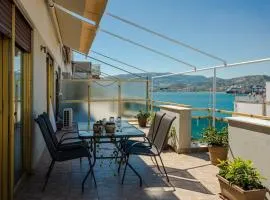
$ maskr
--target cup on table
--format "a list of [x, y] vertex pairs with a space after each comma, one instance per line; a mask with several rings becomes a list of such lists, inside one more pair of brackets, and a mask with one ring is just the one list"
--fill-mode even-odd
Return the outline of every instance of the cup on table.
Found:
[[102, 123], [103, 126], [105, 126], [107, 121], [106, 118], [103, 118]]
[[114, 117], [110, 117], [109, 120], [109, 122], [114, 122]]
[[121, 118], [119, 115], [116, 120], [116, 124], [118, 132], [119, 131], [121, 131]]

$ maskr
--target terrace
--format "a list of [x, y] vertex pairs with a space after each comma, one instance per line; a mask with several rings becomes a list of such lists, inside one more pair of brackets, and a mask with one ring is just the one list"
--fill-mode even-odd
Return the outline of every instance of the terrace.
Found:
[[[219, 185], [216, 176], [218, 168], [210, 164], [209, 157], [207, 153], [178, 154], [171, 151], [164, 151], [162, 157], [169, 175], [170, 183], [167, 182], [165, 178], [161, 176], [157, 168], [153, 163], [150, 158], [137, 156], [132, 157], [131, 162], [136, 169], [143, 176], [143, 186], [139, 187], [138, 179], [131, 170], [127, 171], [125, 184], [121, 185], [122, 170], [119, 176], [117, 172], [118, 165], [110, 160], [98, 161], [94, 170], [97, 182], [97, 187], [95, 187], [91, 177], [87, 180], [84, 193], [81, 192], [81, 182], [89, 167], [88, 162], [84, 159], [81, 166], [79, 160], [69, 161], [56, 165], [46, 190], [42, 193], [42, 188], [43, 182], [50, 160], [47, 150], [43, 155], [41, 161], [38, 165], [34, 173], [29, 177], [21, 188], [17, 192], [15, 196], [15, 200], [32, 199], [30, 200], [47, 199], [95, 199], [104, 200], [109, 199], [113, 200], [130, 199], [168, 199], [172, 200], [189, 199], [208, 199], [210, 200], [219, 199]], [[113, 146], [107, 146], [104, 151], [108, 151]]]

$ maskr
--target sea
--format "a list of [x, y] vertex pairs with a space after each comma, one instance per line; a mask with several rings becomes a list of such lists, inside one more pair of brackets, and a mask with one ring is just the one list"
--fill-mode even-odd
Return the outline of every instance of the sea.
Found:
[[[171, 102], [182, 104], [190, 105], [194, 108], [212, 108], [212, 93], [208, 92], [155, 92], [153, 95], [153, 99], [158, 101]], [[231, 94], [228, 94], [224, 92], [216, 92], [216, 108], [231, 111], [233, 111], [234, 107], [234, 102], [235, 96]], [[192, 119], [192, 139], [196, 140], [201, 138], [202, 136], [203, 129], [209, 126], [213, 122], [207, 119]], [[191, 116], [205, 116], [210, 114], [208, 112], [198, 111], [193, 111]], [[227, 126], [227, 123], [219, 121], [216, 121], [216, 129], [221, 129]], [[216, 113], [216, 117], [228, 117], [231, 115], [220, 114], [222, 113]]]

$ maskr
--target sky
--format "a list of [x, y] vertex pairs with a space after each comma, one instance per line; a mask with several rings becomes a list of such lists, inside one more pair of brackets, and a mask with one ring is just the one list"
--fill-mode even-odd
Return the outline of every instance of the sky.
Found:
[[[187, 44], [221, 58], [225, 60], [229, 63], [239, 62], [270, 57], [270, 0], [109, 0], [106, 11], [113, 14]], [[102, 32], [98, 32], [91, 49], [106, 55], [138, 67], [150, 72], [183, 72], [192, 70], [192, 68], [183, 64], [179, 63], [123, 41]], [[117, 20], [105, 14], [100, 23], [101, 28], [169, 55], [199, 68], [208, 67], [223, 64], [222, 62], [177, 45]], [[217, 76], [224, 78], [236, 77], [246, 75], [261, 74], [270, 75], [270, 62], [267, 63], [247, 65], [235, 68], [225, 69], [217, 71]], [[109, 60], [91, 53], [91, 55], [104, 61], [120, 67], [132, 72], [139, 72], [139, 71]], [[102, 64], [101, 68], [105, 73], [114, 74], [122, 74], [123, 72]], [[213, 71], [207, 71], [203, 73], [196, 72], [189, 75], [197, 75], [202, 74], [208, 76], [213, 76]], [[85, 60], [85, 56], [74, 55], [75, 60]], [[89, 60], [93, 63], [99, 63], [92, 60]]]

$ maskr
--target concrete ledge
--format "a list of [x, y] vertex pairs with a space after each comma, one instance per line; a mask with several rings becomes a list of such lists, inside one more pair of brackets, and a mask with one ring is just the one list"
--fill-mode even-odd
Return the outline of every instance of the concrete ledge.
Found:
[[256, 119], [247, 117], [230, 117], [226, 119], [228, 119], [229, 123], [229, 146], [230, 148], [228, 154], [229, 159], [233, 159], [239, 157], [253, 161], [255, 167], [258, 169], [262, 176], [267, 179], [262, 182], [270, 190], [270, 172], [269, 168], [270, 164], [270, 157], [267, 155], [270, 151], [270, 121], [260, 119]]
[[171, 116], [175, 116], [176, 118], [172, 125], [175, 129], [175, 133], [173, 135], [169, 134], [168, 139], [168, 144], [178, 153], [186, 153], [190, 152], [191, 144], [191, 108], [184, 107], [172, 105], [161, 105], [160, 107], [161, 111]]
[[184, 107], [173, 105], [160, 105], [160, 109], [163, 109], [178, 113], [185, 111], [191, 111], [191, 108]]
[[248, 130], [261, 133], [268, 134], [270, 135], [270, 121], [259, 119], [252, 118], [248, 117], [229, 117], [225, 119], [228, 119], [229, 125], [233, 127], [244, 128], [247, 130]]

